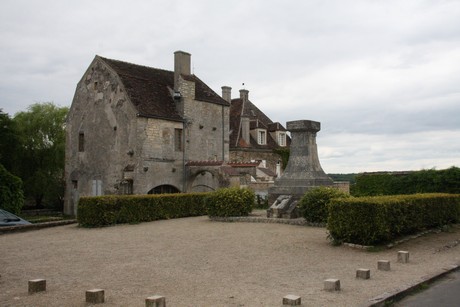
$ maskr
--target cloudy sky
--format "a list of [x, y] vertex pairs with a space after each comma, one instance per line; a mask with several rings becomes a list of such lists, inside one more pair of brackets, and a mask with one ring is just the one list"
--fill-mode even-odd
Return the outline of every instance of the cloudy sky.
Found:
[[0, 5], [0, 109], [11, 115], [26, 110], [31, 103], [51, 101], [61, 106], [70, 106], [77, 83], [96, 54], [106, 57], [169, 70], [173, 70], [173, 52], [179, 49], [191, 53], [193, 72], [220, 94], [222, 85], [232, 86], [234, 99], [243, 85], [249, 92], [249, 98], [270, 117], [284, 125], [286, 121], [304, 119], [320, 121], [322, 126], [317, 139], [321, 164], [327, 173], [339, 173], [388, 170], [441, 169], [460, 165], [460, 1], [438, 0], [305, 0], [301, 1], [271, 0], [221, 1], [205, 0], [183, 1], [177, 0], [123, 1], [113, 0], [47, 1], [1, 0]]

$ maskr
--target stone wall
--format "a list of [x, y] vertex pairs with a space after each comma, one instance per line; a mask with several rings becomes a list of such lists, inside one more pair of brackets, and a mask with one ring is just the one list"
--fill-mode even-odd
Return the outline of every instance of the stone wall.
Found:
[[180, 90], [184, 105], [184, 116], [187, 122], [186, 129], [186, 152], [187, 160], [197, 161], [198, 160], [212, 160], [227, 161], [229, 157], [229, 107], [207, 102], [199, 101], [195, 100], [195, 86], [194, 82], [187, 81], [180, 79]]
[[[112, 194], [117, 192], [116, 182], [121, 179], [123, 167], [133, 162], [133, 158], [127, 154], [135, 146], [136, 134], [136, 111], [128, 101], [121, 83], [117, 76], [105, 65], [96, 58], [90, 66], [78, 84], [66, 123], [66, 145], [65, 168], [66, 188], [64, 212], [71, 215], [76, 214], [76, 201], [80, 195], [93, 195], [93, 180], [98, 180], [97, 187], [102, 189], [101, 194]], [[79, 150], [79, 139], [84, 139], [84, 151]]]

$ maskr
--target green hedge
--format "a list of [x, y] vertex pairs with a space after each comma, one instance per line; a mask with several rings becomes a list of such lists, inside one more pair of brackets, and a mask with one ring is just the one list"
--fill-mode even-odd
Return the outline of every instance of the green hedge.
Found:
[[77, 220], [80, 225], [86, 227], [98, 227], [122, 223], [137, 223], [162, 219], [168, 219], [184, 217], [206, 215], [205, 199], [209, 197], [210, 193], [195, 193], [183, 194], [144, 195], [125, 195], [121, 196], [115, 195], [92, 197], [81, 197], [78, 205]]
[[367, 173], [360, 174], [356, 176], [356, 184], [352, 185], [351, 194], [354, 196], [367, 196], [390, 195], [412, 194], [419, 193], [460, 193], [460, 168], [456, 167], [452, 167], [444, 170], [423, 170], [411, 172]]
[[229, 188], [223, 188], [211, 193], [207, 201], [208, 215], [212, 217], [246, 216], [251, 212], [254, 205], [255, 195], [253, 191], [249, 189]]
[[326, 223], [328, 215], [327, 205], [331, 199], [335, 198], [346, 197], [350, 197], [350, 195], [333, 187], [328, 187], [324, 186], [315, 188], [307, 192], [300, 200], [298, 205], [303, 217], [309, 222], [320, 223]]
[[460, 194], [416, 194], [411, 195], [386, 196], [333, 199], [328, 206], [329, 213], [327, 226], [331, 239], [336, 242], [346, 242], [358, 244], [369, 245], [387, 242], [399, 236], [416, 232], [424, 229], [436, 227], [447, 224], [460, 222]]

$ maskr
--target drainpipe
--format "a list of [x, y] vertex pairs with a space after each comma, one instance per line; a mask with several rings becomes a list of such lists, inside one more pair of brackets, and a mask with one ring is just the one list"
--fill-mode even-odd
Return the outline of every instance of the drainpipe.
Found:
[[224, 111], [224, 107], [222, 104], [222, 161], [225, 161], [225, 142], [224, 144], [225, 136], [225, 120]]
[[186, 182], [187, 178], [186, 169], [186, 140], [185, 142], [186, 136], [186, 122], [184, 119], [183, 124], [182, 145], [183, 153], [183, 189], [182, 187], [183, 193], [186, 193]]

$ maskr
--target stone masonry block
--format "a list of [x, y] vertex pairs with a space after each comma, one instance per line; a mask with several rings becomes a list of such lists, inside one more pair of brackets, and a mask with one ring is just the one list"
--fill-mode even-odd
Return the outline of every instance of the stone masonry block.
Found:
[[409, 252], [407, 251], [398, 251], [398, 262], [404, 263], [408, 263], [409, 261]]
[[326, 279], [324, 282], [324, 290], [329, 291], [340, 291], [340, 280], [338, 279]]
[[145, 301], [145, 306], [148, 307], [166, 307], [166, 301], [164, 296], [154, 295], [155, 296], [147, 297]]
[[370, 277], [370, 269], [363, 269], [361, 268], [356, 271], [356, 278], [363, 279], [369, 279]]
[[301, 297], [296, 295], [286, 295], [283, 299], [282, 301], [283, 305], [290, 305], [292, 306], [301, 305]]
[[28, 283], [28, 293], [31, 294], [38, 292], [46, 291], [46, 280], [44, 279], [35, 279], [33, 280], [29, 280]]
[[91, 290], [87, 290], [86, 293], [86, 302], [89, 303], [95, 304], [104, 303], [105, 300], [104, 295], [104, 290], [102, 289], [93, 289]]
[[378, 263], [378, 270], [386, 271], [390, 271], [390, 261], [386, 260], [379, 260]]

